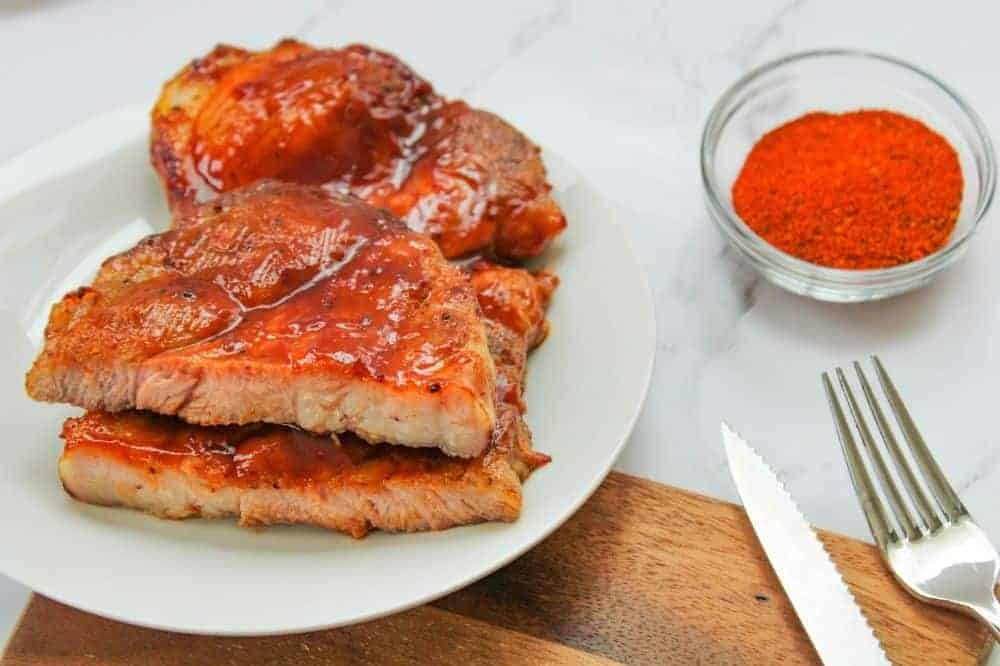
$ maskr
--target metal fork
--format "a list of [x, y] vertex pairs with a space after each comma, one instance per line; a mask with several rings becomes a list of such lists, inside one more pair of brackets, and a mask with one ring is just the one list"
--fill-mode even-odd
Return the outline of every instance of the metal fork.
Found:
[[[997, 552], [985, 534], [972, 518], [933, 457], [880, 360], [873, 355], [872, 360], [879, 383], [905, 442], [909, 457], [903, 451], [860, 364], [853, 363], [861, 389], [884, 446], [902, 484], [894, 478], [842, 369], [836, 368], [837, 380], [868, 458], [868, 464], [858, 446], [828, 373], [823, 373], [822, 380], [854, 488], [872, 533], [886, 563], [896, 578], [911, 594], [927, 602], [960, 610], [988, 624], [995, 637], [1000, 638], [1000, 608], [994, 592], [1000, 561]], [[873, 480], [869, 468], [874, 468], [878, 483]]]

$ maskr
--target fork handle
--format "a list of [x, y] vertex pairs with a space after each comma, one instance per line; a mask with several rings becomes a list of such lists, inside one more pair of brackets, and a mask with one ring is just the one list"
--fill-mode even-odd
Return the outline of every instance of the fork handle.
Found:
[[996, 640], [1000, 641], [1000, 604], [993, 598], [992, 602], [989, 606], [975, 605], [970, 605], [967, 607], [972, 614], [984, 622], [991, 630]]

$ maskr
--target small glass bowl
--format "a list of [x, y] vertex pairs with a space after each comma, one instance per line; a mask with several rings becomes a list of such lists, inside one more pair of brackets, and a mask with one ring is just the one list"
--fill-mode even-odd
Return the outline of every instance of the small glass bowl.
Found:
[[[821, 50], [788, 56], [757, 68], [740, 79], [722, 95], [708, 116], [701, 142], [701, 169], [708, 211], [729, 241], [765, 277], [787, 290], [824, 301], [853, 302], [874, 300], [896, 295], [923, 286], [962, 254], [991, 204], [996, 182], [994, 151], [983, 121], [955, 91], [929, 74], [909, 64], [886, 56], [851, 50]], [[806, 262], [773, 247], [750, 229], [733, 211], [731, 188], [750, 150], [763, 134], [810, 111], [844, 112], [860, 109], [882, 109], [895, 111], [917, 119], [946, 138], [958, 153], [964, 181], [963, 198], [957, 224], [947, 245], [924, 259], [884, 269], [860, 270], [835, 269]]]

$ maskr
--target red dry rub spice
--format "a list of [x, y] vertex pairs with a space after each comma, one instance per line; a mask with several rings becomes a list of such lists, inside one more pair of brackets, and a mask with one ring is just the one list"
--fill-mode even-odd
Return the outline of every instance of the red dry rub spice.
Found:
[[931, 254], [946, 244], [955, 225], [962, 199], [963, 179], [957, 153], [945, 139], [917, 120], [885, 110], [863, 110], [841, 114], [810, 113], [779, 127], [762, 137], [749, 154], [732, 190], [734, 208], [744, 222], [770, 244], [805, 261], [836, 268], [865, 269], [888, 267], [910, 262]]

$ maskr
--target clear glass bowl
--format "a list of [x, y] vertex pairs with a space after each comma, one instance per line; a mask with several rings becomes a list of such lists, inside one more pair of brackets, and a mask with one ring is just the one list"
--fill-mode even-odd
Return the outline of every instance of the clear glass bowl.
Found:
[[[801, 53], [771, 62], [748, 73], [723, 94], [710, 113], [703, 132], [701, 148], [701, 169], [708, 211], [729, 241], [765, 278], [790, 291], [821, 300], [843, 302], [876, 300], [899, 294], [926, 284], [962, 254], [991, 204], [996, 181], [994, 152], [983, 121], [955, 91], [923, 70], [890, 57], [860, 51], [826, 50]], [[886, 109], [914, 117], [945, 137], [958, 152], [964, 180], [963, 200], [956, 226], [946, 247], [920, 260], [886, 269], [852, 270], [829, 268], [803, 261], [771, 246], [748, 227], [734, 212], [730, 190], [749, 152], [763, 134], [788, 121], [812, 111], [844, 112], [859, 109]]]

